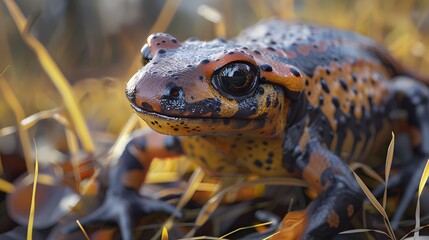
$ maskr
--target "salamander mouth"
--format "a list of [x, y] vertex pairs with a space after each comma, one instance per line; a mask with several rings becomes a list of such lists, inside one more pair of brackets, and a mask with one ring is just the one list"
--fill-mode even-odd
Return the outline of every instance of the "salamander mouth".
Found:
[[131, 106], [138, 115], [141, 118], [154, 130], [163, 134], [174, 135], [221, 135], [235, 133], [238, 135], [249, 132], [254, 135], [256, 130], [260, 131], [255, 135], [261, 135], [266, 133], [264, 128], [270, 120], [265, 118], [249, 119], [224, 118], [202, 117], [180, 117], [161, 114], [157, 112], [145, 110], [131, 102]]

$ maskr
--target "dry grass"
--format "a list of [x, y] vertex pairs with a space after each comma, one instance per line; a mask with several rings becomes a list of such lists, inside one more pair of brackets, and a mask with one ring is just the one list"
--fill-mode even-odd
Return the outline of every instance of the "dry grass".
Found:
[[[393, 160], [393, 156], [395, 141], [394, 135], [392, 132], [392, 139], [389, 145], [386, 159], [385, 174], [385, 182], [384, 180], [385, 187], [383, 199], [383, 203], [381, 205], [379, 202], [365, 184], [359, 176], [354, 172], [353, 173], [359, 185], [371, 203], [383, 217], [383, 218], [387, 232], [379, 230], [373, 229], [356, 229], [342, 232], [341, 234], [363, 233], [368, 232], [376, 232], [387, 236], [389, 239], [396, 240], [397, 238], [390, 223], [389, 217], [386, 211], [387, 191], [388, 181]], [[428, 224], [422, 227], [420, 225], [420, 200], [421, 194], [429, 176], [429, 158], [423, 172], [421, 178], [419, 186], [417, 202], [415, 220], [416, 224], [414, 229], [403, 236], [401, 240], [405, 238], [412, 233], [414, 233], [414, 238], [418, 239], [419, 235], [419, 231], [424, 228], [429, 226]]]

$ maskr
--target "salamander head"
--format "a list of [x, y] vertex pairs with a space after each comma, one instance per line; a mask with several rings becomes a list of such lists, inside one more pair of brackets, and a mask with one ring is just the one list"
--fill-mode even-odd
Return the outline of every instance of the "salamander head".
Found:
[[[127, 84], [126, 92], [132, 106], [139, 116], [147, 122], [151, 128], [164, 134], [177, 135], [196, 135], [200, 134], [219, 135], [233, 134], [244, 135], [272, 136], [283, 132], [287, 122], [287, 115], [290, 105], [290, 99], [285, 96], [285, 89], [299, 92], [301, 86], [300, 79], [288, 69], [278, 78], [278, 74], [284, 69], [272, 67], [261, 57], [261, 53], [225, 40], [214, 40], [209, 42], [193, 41], [180, 42], [168, 34], [158, 33], [150, 36], [146, 45], [142, 49], [143, 60], [146, 65], [135, 74]], [[287, 86], [277, 83], [285, 80]]]

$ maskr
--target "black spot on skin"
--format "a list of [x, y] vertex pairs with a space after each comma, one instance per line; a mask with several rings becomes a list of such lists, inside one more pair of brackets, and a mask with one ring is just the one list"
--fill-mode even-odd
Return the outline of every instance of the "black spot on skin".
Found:
[[330, 75], [330, 70], [328, 69], [326, 69], [326, 74], [329, 75]]
[[307, 93], [308, 96], [311, 96], [311, 93], [313, 92], [309, 91]]
[[309, 86], [309, 82], [306, 78], [305, 83], [306, 84], [304, 85]]
[[205, 59], [201, 61], [201, 64], [208, 64], [210, 61], [211, 60]]
[[150, 111], [154, 110], [153, 109], [152, 105], [150, 105], [150, 104], [146, 102], [142, 102], [142, 103], [141, 105], [143, 109]]
[[257, 92], [259, 95], [263, 95], [264, 93], [264, 89], [261, 87], [259, 87], [257, 91]]
[[299, 71], [294, 68], [290, 68], [291, 73], [296, 77], [300, 77], [301, 75], [299, 72]]
[[275, 155], [274, 154], [273, 152], [269, 152], [268, 155], [269, 158], [271, 158]]
[[341, 77], [340, 76], [339, 80], [341, 87], [345, 90], [343, 91], [348, 91], [348, 86], [344, 79]]
[[355, 82], [357, 82], [357, 78], [355, 73], [352, 73], [352, 80]]
[[235, 52], [228, 52], [229, 55], [231, 55], [235, 54]]
[[272, 72], [273, 70], [271, 66], [267, 64], [264, 64], [260, 66], [261, 70], [265, 71], [266, 72]]
[[338, 99], [335, 95], [332, 99], [332, 102], [336, 108], [339, 108], [340, 104]]
[[260, 160], [256, 159], [255, 161], [254, 159], [254, 165], [260, 168], [264, 165], [263, 164]]
[[319, 97], [319, 105], [322, 106], [324, 102], [324, 99], [322, 95], [320, 96]]
[[323, 90], [327, 93], [329, 94], [330, 92], [330, 90], [327, 84], [325, 79], [321, 79], [320, 82], [321, 85]]
[[158, 54], [163, 54], [167, 52], [163, 49], [159, 49], [161, 50], [158, 50]]
[[269, 145], [268, 144], [268, 142], [264, 141], [261, 143], [265, 146]]
[[274, 105], [272, 106], [277, 107], [279, 105], [279, 101], [277, 97], [276, 97], [274, 101]]
[[271, 104], [271, 97], [268, 96], [266, 99], [266, 104], [265, 102], [266, 107], [269, 107]]
[[162, 44], [159, 42], [156, 43], [157, 47], [158, 46]]
[[177, 40], [173, 38], [173, 39], [170, 40], [174, 43], [177, 43]]
[[258, 50], [254, 50], [253, 52], [259, 55], [261, 54]]

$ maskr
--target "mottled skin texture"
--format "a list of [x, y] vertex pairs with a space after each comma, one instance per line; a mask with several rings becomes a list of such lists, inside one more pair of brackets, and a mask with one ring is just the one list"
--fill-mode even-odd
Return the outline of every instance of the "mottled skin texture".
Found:
[[[244, 31], [234, 40], [219, 39], [208, 42], [194, 40], [182, 42], [167, 34], [159, 33], [151, 35], [142, 51], [145, 66], [129, 81], [126, 91], [132, 106], [137, 113], [155, 132], [147, 132], [132, 140], [120, 160], [119, 166], [112, 170], [112, 186], [107, 194], [118, 201], [133, 202], [126, 197], [142, 186], [152, 157], [185, 154], [189, 159], [196, 162], [213, 175], [244, 174], [257, 174], [261, 176], [291, 176], [303, 178], [318, 195], [304, 211], [287, 213], [274, 239], [330, 239], [345, 225], [362, 203], [363, 195], [345, 163], [353, 161], [365, 161], [372, 148], [378, 143], [390, 139], [390, 131], [406, 131], [414, 138], [413, 147], [415, 152], [428, 155], [423, 146], [426, 138], [419, 130], [423, 124], [416, 111], [401, 107], [403, 101], [410, 98], [405, 89], [398, 87], [403, 80], [391, 81], [397, 75], [411, 75], [390, 57], [388, 53], [372, 41], [357, 34], [308, 24], [270, 20], [259, 24]], [[231, 83], [221, 75], [236, 71], [238, 67], [245, 68], [246, 82]], [[113, 217], [119, 222], [124, 238], [131, 239], [130, 227], [135, 222], [131, 217]], [[426, 105], [428, 91], [423, 88], [421, 95], [421, 103], [411, 104], [411, 109], [416, 109], [418, 105]], [[388, 118], [397, 110], [403, 110], [408, 113], [407, 118], [401, 119]], [[418, 91], [418, 82], [413, 82], [408, 88]], [[99, 219], [91, 216], [84, 221], [90, 223]], [[163, 211], [172, 211], [166, 206], [162, 206]], [[400, 121], [402, 128], [395, 128]], [[97, 212], [105, 213], [106, 209]]]

